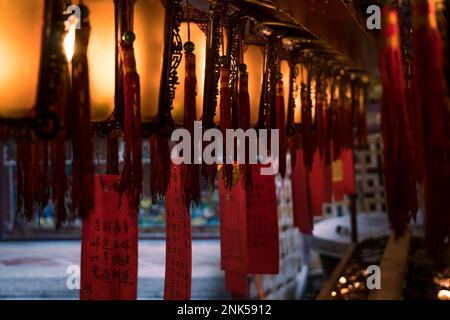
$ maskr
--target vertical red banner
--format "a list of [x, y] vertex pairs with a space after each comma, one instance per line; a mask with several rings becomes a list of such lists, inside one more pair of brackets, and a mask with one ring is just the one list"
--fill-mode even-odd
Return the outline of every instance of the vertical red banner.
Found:
[[183, 199], [181, 175], [181, 166], [172, 164], [171, 177], [165, 198], [166, 216], [166, 255], [165, 276], [164, 299], [169, 300], [189, 300], [191, 296], [192, 249], [190, 210], [187, 208]]
[[118, 189], [121, 177], [109, 175], [95, 175], [95, 207], [92, 213], [83, 220], [81, 262], [81, 282], [80, 299], [85, 300], [135, 300], [137, 296], [138, 226], [137, 214], [128, 207], [129, 200], [123, 199], [119, 207], [120, 195]]
[[225, 288], [233, 294], [246, 297], [248, 293], [248, 281], [247, 277], [248, 271], [247, 223], [246, 200], [245, 190], [239, 178], [238, 167], [233, 165], [233, 185], [230, 190], [225, 186], [225, 182], [222, 177], [222, 171], [219, 172], [219, 198], [220, 220], [221, 252], [221, 267], [225, 272]]
[[340, 159], [334, 161], [332, 165], [333, 170], [333, 192], [335, 201], [342, 201], [345, 195], [350, 195], [356, 192], [355, 179], [354, 169], [353, 152], [351, 149], [342, 151]]
[[295, 165], [292, 170], [291, 179], [292, 179], [293, 207], [294, 225], [299, 228], [300, 232], [306, 234], [312, 234], [313, 228], [313, 217], [310, 209], [311, 199], [309, 187], [309, 175], [303, 161], [303, 153], [301, 150], [297, 150], [297, 159]]
[[247, 210], [248, 251], [248, 272], [254, 274], [278, 274], [279, 270], [279, 239], [278, 216], [277, 201], [275, 185], [275, 176], [265, 175], [260, 175], [261, 165], [254, 165], [252, 168], [252, 185], [249, 190], [246, 190]]

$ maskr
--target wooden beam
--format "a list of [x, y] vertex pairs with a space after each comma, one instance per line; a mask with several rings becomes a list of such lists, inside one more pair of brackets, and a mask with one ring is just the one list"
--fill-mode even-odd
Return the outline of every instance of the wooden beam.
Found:
[[404, 236], [398, 239], [392, 234], [385, 249], [380, 265], [381, 273], [381, 290], [372, 290], [369, 296], [369, 300], [403, 300], [403, 287], [407, 264], [407, 260], [409, 252], [411, 236], [411, 232], [407, 231]]
[[345, 269], [355, 250], [357, 244], [352, 244], [345, 254], [342, 258], [330, 277], [325, 283], [316, 299], [317, 300], [331, 300], [331, 293], [335, 287], [337, 283], [340, 276], [344, 273]]

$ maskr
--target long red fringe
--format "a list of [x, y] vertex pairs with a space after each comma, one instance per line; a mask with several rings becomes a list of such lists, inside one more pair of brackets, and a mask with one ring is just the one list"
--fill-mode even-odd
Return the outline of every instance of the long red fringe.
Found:
[[286, 129], [286, 116], [285, 112], [284, 97], [283, 82], [281, 79], [276, 81], [276, 127], [279, 131], [279, 172], [282, 178], [284, 178], [286, 173], [286, 154], [287, 150]]
[[385, 7], [383, 13], [386, 24], [384, 28], [386, 43], [385, 48], [381, 51], [380, 61], [383, 85], [382, 124], [382, 132], [384, 144], [384, 171], [386, 195], [389, 219], [392, 228], [397, 236], [402, 236], [410, 219], [417, 213], [417, 199], [414, 176], [410, 165], [412, 155], [411, 142], [408, 134], [409, 130], [408, 111], [406, 101], [406, 95], [403, 76], [402, 56], [400, 51], [398, 17], [397, 10]]
[[307, 85], [302, 84], [301, 92], [302, 106], [301, 115], [302, 113], [302, 139], [303, 159], [305, 167], [311, 172], [314, 155], [316, 149], [316, 139], [315, 135], [313, 131], [312, 114], [312, 110], [310, 94], [309, 90]]
[[[250, 99], [248, 89], [248, 85], [249, 77], [247, 71], [242, 71], [240, 75], [239, 88], [238, 98], [239, 108], [238, 121], [239, 119], [239, 128], [245, 131], [251, 128], [250, 107]], [[249, 150], [249, 146], [246, 140], [245, 152], [246, 150], [246, 163], [240, 166], [240, 169], [243, 176], [246, 188], [250, 187], [252, 183], [252, 171], [250, 163]]]
[[72, 116], [72, 145], [73, 151], [72, 174], [72, 207], [82, 216], [86, 216], [94, 207], [94, 175], [92, 161], [92, 153], [93, 151], [90, 112], [89, 77], [87, 54], [87, 50], [91, 29], [88, 21], [83, 21], [82, 28], [76, 31], [76, 42], [75, 51], [72, 62], [73, 69], [72, 76], [72, 101], [73, 105]]
[[166, 194], [170, 179], [171, 173], [171, 167], [170, 150], [169, 143], [167, 138], [161, 134], [156, 133], [151, 136], [150, 141], [150, 191], [153, 203], [156, 204], [157, 201], [162, 199]]
[[140, 81], [139, 76], [136, 70], [136, 63], [133, 46], [121, 41], [120, 48], [123, 65], [124, 98], [125, 102], [124, 133], [125, 148], [124, 157], [124, 165], [121, 182], [122, 186], [122, 191], [127, 193], [130, 203], [130, 208], [137, 211], [139, 207], [140, 199], [142, 188], [142, 178], [143, 174], [142, 163], [141, 119], [140, 102]]
[[422, 129], [415, 137], [421, 143], [423, 158], [424, 185], [425, 201], [425, 221], [426, 243], [429, 254], [436, 260], [440, 260], [446, 241], [450, 235], [450, 118], [450, 109], [446, 100], [446, 87], [444, 74], [443, 49], [442, 40], [436, 23], [435, 2], [422, 0], [413, 3], [413, 31], [415, 86], [417, 97], [417, 120], [422, 122], [418, 127]]
[[226, 147], [227, 143], [226, 134], [226, 130], [232, 128], [231, 109], [231, 94], [229, 85], [230, 75], [230, 70], [228, 66], [222, 66], [220, 69], [220, 119], [221, 125], [220, 125], [223, 136], [223, 177], [225, 184], [227, 188], [231, 188], [233, 181], [233, 164], [227, 164], [227, 156]]
[[[196, 110], [196, 88], [197, 84], [196, 73], [196, 67], [195, 54], [191, 52], [185, 52], [185, 86], [184, 109], [184, 126], [190, 133], [191, 137], [194, 137], [194, 123], [197, 119]], [[201, 196], [200, 183], [200, 165], [195, 164], [194, 151], [198, 146], [196, 146], [194, 140], [191, 143], [191, 156], [190, 154], [191, 164], [183, 164], [182, 169], [182, 176], [183, 198], [186, 206], [197, 205], [199, 204]]]

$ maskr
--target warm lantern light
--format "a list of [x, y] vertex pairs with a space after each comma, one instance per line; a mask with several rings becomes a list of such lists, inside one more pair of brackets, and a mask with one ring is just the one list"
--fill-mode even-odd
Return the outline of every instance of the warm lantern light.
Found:
[[264, 48], [260, 46], [254, 45], [249, 45], [244, 48], [245, 51], [244, 56], [244, 61], [247, 66], [247, 71], [249, 75], [249, 85], [250, 105], [250, 109], [251, 123], [253, 127], [257, 124], [263, 79], [264, 54]]
[[68, 62], [70, 63], [72, 60], [74, 54], [75, 46], [75, 37], [77, 20], [75, 16], [71, 16], [70, 23], [66, 24], [66, 31], [67, 33], [65, 37], [63, 42], [65, 54]]
[[[195, 45], [194, 53], [196, 57], [197, 94], [196, 101], [197, 119], [201, 118], [203, 107], [203, 92], [205, 73], [206, 39], [206, 35], [199, 27], [196, 23], [190, 23], [191, 40]], [[180, 84], [177, 86], [175, 98], [173, 104], [173, 108], [172, 115], [175, 122], [181, 123], [183, 122], [184, 108], [184, 95], [185, 63], [184, 54], [177, 71]], [[188, 23], [182, 23], [180, 29], [180, 36], [183, 44], [188, 41]]]
[[290, 81], [290, 75], [291, 71], [290, 66], [288, 61], [284, 60], [283, 59], [280, 63], [280, 72], [282, 73], [283, 77], [283, 88], [284, 94], [285, 114], [286, 120], [287, 122], [287, 118], [288, 112], [287, 112], [289, 104]]
[[100, 121], [104, 120], [110, 115], [114, 108], [115, 64], [115, 55], [114, 6], [113, 2], [108, 1], [88, 0], [83, 3], [88, 7], [90, 14], [91, 34], [88, 49], [89, 76], [90, 84], [91, 106], [91, 117], [92, 121]]
[[42, 19], [44, 7], [44, 1], [15, 0], [1, 0], [0, 6], [0, 117], [7, 118], [17, 118], [29, 115], [35, 103], [39, 68], [41, 41], [42, 25]]
[[[137, 66], [137, 70], [140, 76], [141, 84], [141, 111], [143, 121], [156, 121], [158, 110], [159, 92], [161, 77], [164, 47], [164, 22], [165, 10], [161, 1], [137, 1], [135, 5], [134, 16], [134, 31], [136, 35], [135, 47], [135, 51]], [[115, 22], [112, 18], [111, 22]], [[178, 72], [181, 70], [179, 66]]]

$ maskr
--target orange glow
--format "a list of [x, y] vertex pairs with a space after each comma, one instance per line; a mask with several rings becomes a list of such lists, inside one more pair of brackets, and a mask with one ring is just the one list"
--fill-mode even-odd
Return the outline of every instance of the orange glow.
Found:
[[288, 61], [284, 60], [282, 60], [280, 64], [280, 68], [281, 72], [283, 75], [283, 82], [285, 110], [286, 122], [287, 120], [287, 116], [288, 112], [287, 112], [289, 105], [289, 89], [290, 71], [291, 73], [290, 67]]
[[244, 61], [247, 66], [247, 70], [249, 74], [249, 84], [250, 106], [251, 124], [253, 126], [257, 124], [262, 86], [263, 79], [264, 53], [264, 48], [259, 46], [254, 45], [250, 45], [245, 48]]
[[66, 25], [66, 32], [67, 32], [63, 42], [65, 54], [68, 62], [71, 63], [74, 54], [75, 44], [75, 40], [76, 28], [77, 18], [74, 16], [70, 16], [75, 18], [70, 19], [70, 24]]
[[115, 66], [115, 50], [114, 17], [114, 3], [107, 1], [89, 0], [83, 2], [88, 6], [90, 13], [91, 32], [88, 50], [89, 73], [91, 102], [91, 116], [93, 121], [101, 121], [106, 119], [112, 113], [114, 106]]
[[137, 64], [137, 70], [140, 76], [141, 84], [141, 111], [143, 121], [155, 121], [157, 116], [158, 110], [159, 92], [161, 77], [164, 46], [164, 8], [160, 1], [137, 1], [135, 7], [135, 15], [134, 28], [136, 36], [135, 49]]
[[301, 123], [302, 119], [301, 110], [302, 105], [301, 98], [301, 91], [302, 75], [303, 69], [302, 65], [298, 64], [297, 65], [297, 71], [298, 69], [296, 80], [295, 78], [296, 83], [296, 87], [294, 91], [295, 103], [294, 119], [294, 123], [297, 124]]
[[[203, 102], [203, 93], [205, 73], [206, 40], [206, 34], [195, 23], [191, 23], [190, 27], [191, 31], [191, 40], [195, 45], [194, 53], [196, 58], [197, 93], [196, 102], [197, 120], [202, 116]], [[172, 112], [173, 119], [177, 122], [183, 123], [184, 107], [184, 95], [185, 63], [184, 54], [180, 65], [178, 69], [178, 74], [180, 83], [177, 87], [175, 97], [173, 104], [174, 108]], [[183, 44], [188, 41], [188, 30], [187, 23], [182, 23], [180, 29], [180, 34]]]
[[43, 7], [44, 1], [14, 0], [1, 0], [0, 6], [0, 117], [5, 117], [16, 118], [25, 116], [31, 112], [35, 103], [39, 68], [41, 41]]

